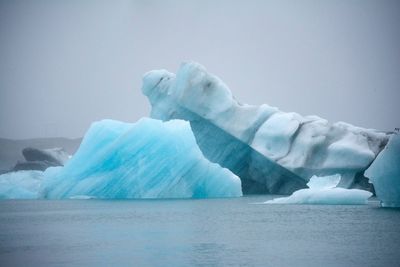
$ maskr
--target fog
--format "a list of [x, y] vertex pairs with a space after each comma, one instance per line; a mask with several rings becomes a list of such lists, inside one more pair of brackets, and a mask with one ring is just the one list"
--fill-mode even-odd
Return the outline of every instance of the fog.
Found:
[[254, 104], [266, 103], [286, 111], [294, 111], [304, 115], [315, 114], [332, 122], [345, 121], [359, 126], [388, 131], [400, 126], [399, 110], [400, 84], [400, 1], [390, 1], [192, 1], [153, 0], [133, 1], [52, 1], [48, 0], [26, 1], [4, 1], [0, 2], [0, 137], [17, 139], [39, 137], [81, 137], [93, 121], [108, 118], [132, 122], [149, 115], [150, 105], [140, 91], [142, 75], [149, 70], [164, 68], [175, 73], [182, 61], [195, 60], [226, 82], [239, 102]]

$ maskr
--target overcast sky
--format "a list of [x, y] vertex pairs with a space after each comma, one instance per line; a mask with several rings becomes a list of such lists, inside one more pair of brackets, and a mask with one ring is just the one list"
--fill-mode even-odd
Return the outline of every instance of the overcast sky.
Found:
[[295, 111], [303, 115], [316, 114], [332, 122], [345, 121], [359, 126], [387, 130], [400, 126], [400, 1], [297, 1], [167, 1], [100, 1], [0, 0], [0, 137], [16, 139], [53, 136], [78, 137], [83, 135], [92, 121], [108, 118], [132, 122], [149, 114], [150, 104], [140, 92], [142, 75], [149, 70], [164, 68], [175, 73], [182, 61], [193, 60], [202, 64], [211, 72], [219, 76], [230, 88], [239, 101], [251, 104], [267, 103], [286, 111]]

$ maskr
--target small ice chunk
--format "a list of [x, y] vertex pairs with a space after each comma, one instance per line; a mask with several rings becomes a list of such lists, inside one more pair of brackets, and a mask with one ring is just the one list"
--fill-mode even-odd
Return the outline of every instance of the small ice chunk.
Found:
[[267, 204], [317, 204], [340, 205], [354, 205], [367, 204], [368, 198], [372, 196], [372, 193], [364, 190], [356, 189], [345, 189], [336, 187], [340, 181], [341, 176], [338, 174], [322, 177], [313, 176], [308, 183], [309, 188], [296, 191], [291, 195], [287, 197], [278, 198], [264, 202]]
[[309, 182], [307, 184], [308, 187], [312, 189], [328, 189], [335, 188], [339, 183], [341, 178], [340, 174], [335, 174], [335, 175], [320, 177], [319, 177], [315, 175], [311, 177]]

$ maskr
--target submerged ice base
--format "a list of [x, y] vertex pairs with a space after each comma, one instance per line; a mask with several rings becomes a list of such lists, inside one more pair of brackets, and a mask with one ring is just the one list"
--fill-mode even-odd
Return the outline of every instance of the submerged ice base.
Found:
[[265, 202], [267, 204], [319, 204], [342, 205], [354, 205], [367, 204], [368, 198], [372, 196], [372, 193], [364, 190], [356, 189], [347, 189], [335, 187], [339, 184], [341, 177], [338, 173], [336, 175], [321, 177], [313, 176], [307, 184], [309, 188], [296, 191], [291, 196], [273, 199]]
[[203, 155], [198, 147], [188, 122], [177, 120], [165, 122], [147, 118], [143, 118], [136, 123], [126, 123], [110, 120], [105, 120], [93, 123], [86, 134], [78, 151], [64, 167], [49, 168], [45, 171], [40, 193], [41, 197], [53, 199], [85, 197], [126, 199], [124, 198], [196, 198], [219, 197], [237, 197], [242, 195], [240, 179], [228, 170], [208, 161]]

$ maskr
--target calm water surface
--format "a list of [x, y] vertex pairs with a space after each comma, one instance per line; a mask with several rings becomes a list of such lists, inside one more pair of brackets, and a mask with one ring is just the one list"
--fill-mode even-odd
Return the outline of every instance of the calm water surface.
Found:
[[217, 266], [400, 266], [400, 210], [378, 208], [377, 203], [373, 202], [365, 206], [280, 205], [259, 205], [251, 203], [266, 201], [265, 195], [232, 199], [176, 200], [141, 200], [107, 201], [103, 200], [33, 201], [0, 201], [0, 266]]

